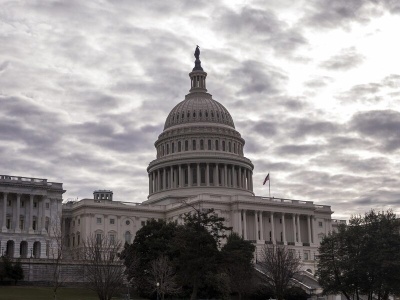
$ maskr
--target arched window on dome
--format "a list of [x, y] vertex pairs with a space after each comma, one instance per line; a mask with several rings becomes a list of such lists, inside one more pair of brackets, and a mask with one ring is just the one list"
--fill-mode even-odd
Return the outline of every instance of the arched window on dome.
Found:
[[187, 119], [191, 118], [190, 117], [190, 112], [188, 110], [187, 115]]
[[192, 150], [196, 150], [196, 140], [192, 140]]
[[214, 118], [214, 113], [215, 112], [211, 111], [211, 118]]
[[219, 151], [219, 141], [217, 140], [215, 140], [215, 150]]
[[204, 142], [202, 138], [200, 141], [200, 150], [204, 150]]
[[178, 152], [181, 152], [181, 141], [178, 141]]
[[169, 144], [167, 144], [166, 147], [166, 153], [168, 156], [169, 152]]
[[165, 148], [163, 144], [162, 146], [162, 156], [166, 155], [165, 154]]
[[228, 151], [231, 152], [232, 152], [231, 143], [229, 140], [228, 145]]
[[179, 122], [179, 113], [178, 111], [176, 118], [177, 116], [177, 122]]
[[208, 111], [206, 111], [205, 114], [206, 118], [208, 118]]
[[184, 117], [184, 112], [182, 112], [181, 118], [183, 121]]
[[218, 111], [216, 112], [217, 118], [218, 120], [219, 118], [219, 112]]
[[212, 150], [212, 143], [210, 139], [208, 141], [208, 150]]
[[171, 147], [171, 152], [172, 154], [175, 153], [175, 146], [174, 142], [172, 142]]
[[222, 151], [226, 151], [225, 145], [225, 141], [222, 141]]
[[193, 118], [196, 118], [196, 112], [194, 110], [193, 114]]
[[187, 145], [189, 144], [188, 140], [185, 140], [185, 151], [188, 151], [189, 146]]
[[233, 143], [233, 148], [235, 155], [237, 152], [236, 147], [236, 143]]

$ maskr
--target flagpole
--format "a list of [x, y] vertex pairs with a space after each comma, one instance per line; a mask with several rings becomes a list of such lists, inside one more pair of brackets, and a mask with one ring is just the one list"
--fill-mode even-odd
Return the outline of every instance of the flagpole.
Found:
[[270, 180], [271, 176], [269, 176], [269, 197], [271, 197], [270, 194], [270, 186], [271, 178]]

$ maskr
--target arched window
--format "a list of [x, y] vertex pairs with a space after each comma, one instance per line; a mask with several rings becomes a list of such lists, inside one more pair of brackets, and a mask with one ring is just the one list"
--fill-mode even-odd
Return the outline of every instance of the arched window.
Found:
[[196, 150], [196, 140], [192, 140], [192, 150]]
[[131, 235], [130, 231], [126, 231], [125, 234], [125, 242], [129, 244], [131, 243]]
[[167, 144], [166, 147], [166, 153], [168, 156], [169, 152], [169, 144]]
[[204, 142], [202, 138], [200, 141], [200, 150], [204, 150]]
[[226, 151], [225, 145], [225, 141], [222, 141], [222, 151]]
[[219, 141], [217, 140], [215, 140], [215, 150], [219, 151]]
[[185, 140], [185, 151], [188, 151], [188, 142], [189, 144], [188, 140]]
[[212, 110], [211, 113], [211, 117], [214, 118], [214, 114]]
[[46, 217], [45, 220], [45, 227], [46, 231], [49, 231], [49, 225], [50, 221], [49, 217]]
[[228, 145], [228, 151], [231, 152], [232, 152], [231, 146], [231, 142], [229, 140]]
[[181, 152], [181, 141], [178, 141], [178, 152]]
[[234, 153], [238, 152], [236, 150], [236, 143], [233, 144]]
[[212, 144], [211, 140], [208, 140], [208, 150], [212, 150], [211, 147], [212, 149]]
[[164, 153], [165, 148], [163, 144], [162, 149], [162, 156], [166, 155]]
[[172, 142], [171, 147], [171, 153], [173, 154], [175, 151], [175, 147], [173, 146], [175, 146], [174, 142]]

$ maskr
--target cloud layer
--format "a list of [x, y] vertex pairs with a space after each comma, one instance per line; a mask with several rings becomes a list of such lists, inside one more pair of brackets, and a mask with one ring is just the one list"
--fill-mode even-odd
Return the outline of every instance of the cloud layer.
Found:
[[[148, 190], [146, 167], [156, 156], [154, 142], [162, 131], [167, 114], [189, 91], [188, 74], [193, 66], [193, 51], [197, 43], [202, 48], [202, 66], [208, 73], [208, 88], [213, 97], [227, 107], [246, 142], [245, 153], [255, 164], [254, 177], [256, 195], [267, 195], [261, 181], [270, 172], [272, 194], [277, 197], [311, 200], [317, 203], [331, 205], [337, 218], [347, 218], [352, 214], [363, 213], [371, 208], [382, 209], [392, 208], [400, 214], [400, 112], [400, 75], [396, 66], [398, 50], [386, 28], [397, 28], [400, 6], [391, 1], [301, 1], [296, 5], [278, 1], [250, 1], [243, 5], [223, 2], [189, 1], [178, 3], [154, 1], [5, 1], [0, 12], [0, 114], [0, 173], [43, 178], [64, 183], [65, 199], [91, 197], [94, 189], [112, 189], [117, 200], [141, 202], [146, 199]], [[372, 49], [379, 43], [380, 50]]]

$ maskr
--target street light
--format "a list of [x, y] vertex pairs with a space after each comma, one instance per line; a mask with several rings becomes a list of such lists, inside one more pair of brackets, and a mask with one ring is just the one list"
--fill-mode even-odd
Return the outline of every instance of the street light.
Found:
[[158, 281], [156, 284], [157, 299], [158, 300], [159, 300], [159, 288], [160, 284]]

